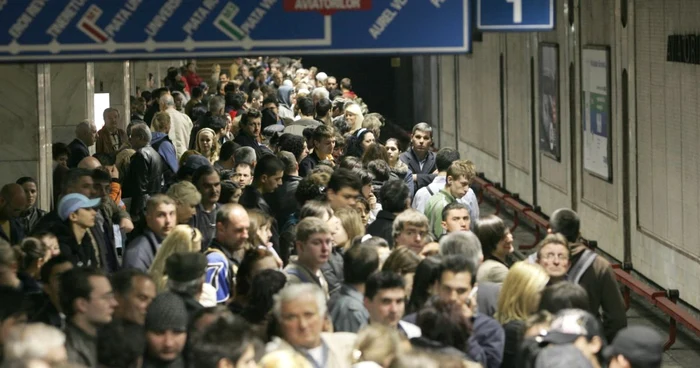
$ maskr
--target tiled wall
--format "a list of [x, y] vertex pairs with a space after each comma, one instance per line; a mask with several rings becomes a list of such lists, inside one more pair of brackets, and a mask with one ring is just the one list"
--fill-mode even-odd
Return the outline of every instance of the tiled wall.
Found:
[[[598, 241], [599, 247], [619, 260], [624, 258], [625, 232], [624, 215], [629, 214], [631, 229], [629, 237], [631, 260], [636, 270], [665, 288], [680, 290], [681, 299], [700, 308], [700, 288], [696, 285], [700, 272], [700, 110], [700, 66], [665, 62], [666, 37], [671, 34], [696, 33], [700, 2], [693, 0], [656, 0], [628, 2], [628, 22], [623, 26], [619, 1], [581, 0], [570, 10], [567, 0], [557, 0], [557, 30], [545, 33], [507, 34], [485, 33], [482, 42], [475, 43], [473, 55], [457, 57], [457, 63], [450, 57], [441, 57], [441, 70], [450, 73], [439, 77], [443, 82], [441, 111], [443, 116], [455, 116], [455, 127], [443, 126], [445, 139], [457, 135], [462, 156], [472, 160], [493, 181], [506, 181], [506, 189], [519, 192], [522, 198], [530, 199], [534, 190], [527, 169], [533, 149], [529, 135], [530, 120], [526, 103], [530, 101], [530, 86], [528, 61], [531, 56], [537, 61], [538, 45], [542, 42], [556, 43], [559, 47], [560, 84], [561, 158], [559, 162], [540, 154], [537, 158], [537, 202], [547, 214], [560, 207], [575, 207], [581, 216], [583, 236]], [[593, 176], [582, 169], [581, 130], [581, 50], [586, 45], [606, 46], [610, 49], [611, 135], [613, 180], [607, 181]], [[505, 142], [501, 142], [498, 60], [500, 53], [506, 58]], [[628, 126], [623, 126], [623, 86], [629, 90]], [[623, 149], [623, 137], [629, 137], [629, 152]], [[506, 144], [506, 158], [500, 156], [500, 144]], [[456, 88], [445, 78], [457, 79], [459, 84]], [[625, 72], [630, 76], [626, 85], [622, 76]], [[629, 185], [629, 192], [624, 192], [625, 180]], [[629, 173], [623, 169], [629, 163]]]

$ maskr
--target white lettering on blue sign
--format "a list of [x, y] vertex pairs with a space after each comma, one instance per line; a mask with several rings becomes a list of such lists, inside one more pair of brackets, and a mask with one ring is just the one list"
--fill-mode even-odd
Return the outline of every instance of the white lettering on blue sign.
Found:
[[17, 39], [22, 36], [22, 35], [46, 4], [47, 0], [33, 0], [25, 10], [23, 14], [20, 16], [9, 30], [8, 32], [13, 38]]
[[124, 7], [117, 13], [110, 23], [104, 30], [112, 39], [115, 35], [121, 28], [129, 19], [137, 9], [142, 2], [142, 0], [128, 0]]
[[46, 33], [54, 38], [58, 38], [59, 36], [72, 21], [86, 2], [86, 0], [71, 0], [54, 22], [49, 28]]
[[183, 29], [187, 34], [191, 36], [200, 26], [203, 22], [209, 15], [214, 7], [219, 4], [219, 0], [205, 0], [201, 6], [194, 12], [192, 16], [188, 21], [183, 27]]
[[155, 37], [159, 31], [166, 22], [172, 16], [182, 3], [182, 0], [168, 0], [160, 9], [156, 16], [152, 20], [146, 27], [145, 32], [151, 37]]
[[401, 9], [407, 4], [408, 0], [393, 0], [390, 4], [390, 8], [385, 9], [375, 21], [373, 25], [369, 28], [369, 33], [376, 41], [396, 17]]

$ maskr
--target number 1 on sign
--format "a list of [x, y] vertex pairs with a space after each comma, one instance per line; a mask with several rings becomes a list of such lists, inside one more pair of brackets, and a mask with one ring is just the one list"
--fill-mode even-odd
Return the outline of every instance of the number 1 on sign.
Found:
[[522, 23], [522, 0], [505, 0], [509, 3], [513, 3], [513, 22], [517, 24]]

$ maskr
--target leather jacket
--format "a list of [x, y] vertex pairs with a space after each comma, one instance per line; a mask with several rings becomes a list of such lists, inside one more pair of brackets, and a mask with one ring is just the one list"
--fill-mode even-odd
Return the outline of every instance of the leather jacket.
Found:
[[133, 219], [137, 219], [141, 217], [144, 211], [147, 200], [151, 196], [162, 192], [163, 182], [163, 175], [165, 168], [165, 163], [158, 152], [149, 145], [140, 149], [132, 156], [127, 179], [123, 182], [124, 188], [124, 196], [132, 198], [130, 213]]

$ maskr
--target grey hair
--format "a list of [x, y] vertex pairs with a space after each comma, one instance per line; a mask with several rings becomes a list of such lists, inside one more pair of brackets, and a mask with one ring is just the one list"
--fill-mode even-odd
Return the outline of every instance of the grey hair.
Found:
[[421, 131], [426, 133], [430, 133], [432, 138], [433, 130], [432, 128], [428, 123], [422, 122], [415, 125], [412, 130], [412, 134], [416, 134], [416, 131]]
[[310, 283], [304, 283], [300, 284], [294, 284], [284, 287], [279, 293], [274, 296], [274, 303], [272, 311], [277, 320], [281, 320], [281, 314], [282, 304], [296, 300], [302, 297], [306, 297], [311, 296], [315, 299], [319, 312], [322, 317], [326, 315], [327, 310], [326, 297], [321, 288], [314, 284]]
[[322, 87], [318, 87], [313, 90], [312, 94], [312, 98], [317, 99], [329, 98], [329, 92], [326, 88]]
[[167, 283], [167, 287], [170, 291], [187, 295], [194, 296], [198, 294], [202, 289], [203, 284], [205, 281], [205, 276], [200, 277], [202, 278], [184, 282], [175, 281], [169, 278], [168, 277]]
[[188, 100], [187, 96], [183, 93], [179, 91], [174, 91], [171, 93], [173, 96], [178, 95], [182, 96], [183, 99], [185, 103], [189, 101]]
[[162, 96], [161, 96], [159, 100], [159, 103], [168, 106], [174, 106], [174, 100], [172, 95], [170, 94], [166, 94]]
[[66, 338], [65, 334], [57, 328], [41, 323], [32, 323], [24, 325], [18, 326], [11, 330], [4, 347], [5, 359], [17, 360], [28, 359], [45, 359], [51, 350], [64, 346]]
[[248, 146], [244, 146], [237, 149], [234, 153], [234, 160], [236, 164], [240, 163], [244, 163], [248, 164], [252, 167], [254, 162], [256, 161], [256, 153], [254, 148]]
[[150, 142], [151, 138], [151, 131], [149, 127], [144, 123], [139, 123], [134, 125], [133, 124], [131, 131], [131, 135], [136, 138], [144, 140]]
[[90, 120], [84, 120], [82, 121], [76, 125], [75, 132], [76, 135], [80, 135], [86, 133], [90, 134], [89, 133], [91, 132], [91, 128], [93, 124]]
[[208, 108], [209, 112], [213, 112], [212, 113], [220, 111], [225, 108], [225, 101], [224, 97], [220, 96], [215, 96], [210, 99], [210, 100], [208, 104]]
[[460, 231], [447, 234], [441, 238], [439, 244], [440, 252], [441, 256], [459, 255], [465, 256], [472, 261], [474, 265], [479, 265], [483, 257], [482, 247], [478, 237], [473, 232], [467, 231]]

